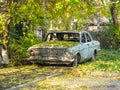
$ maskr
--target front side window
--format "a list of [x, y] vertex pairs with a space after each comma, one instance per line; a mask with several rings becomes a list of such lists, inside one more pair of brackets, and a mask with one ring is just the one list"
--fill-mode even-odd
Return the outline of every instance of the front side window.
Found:
[[91, 40], [91, 38], [87, 32], [86, 34], [86, 38], [87, 42], [90, 42]]
[[81, 37], [81, 42], [84, 43], [86, 42], [85, 34], [83, 33]]

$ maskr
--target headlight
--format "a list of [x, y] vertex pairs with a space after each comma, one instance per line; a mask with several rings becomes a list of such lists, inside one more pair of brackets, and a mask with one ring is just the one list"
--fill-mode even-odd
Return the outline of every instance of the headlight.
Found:
[[74, 55], [68, 52], [66, 52], [65, 57], [69, 59], [73, 59], [74, 57]]
[[33, 56], [34, 55], [35, 55], [34, 49], [33, 51], [32, 49], [28, 51], [29, 55]]
[[73, 59], [75, 57], [72, 55], [67, 56], [68, 59]]

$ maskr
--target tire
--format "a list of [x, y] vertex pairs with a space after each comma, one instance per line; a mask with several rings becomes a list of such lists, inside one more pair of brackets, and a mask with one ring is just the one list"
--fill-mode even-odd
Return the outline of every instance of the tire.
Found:
[[80, 61], [80, 55], [78, 54], [76, 55], [74, 60], [71, 64], [72, 67], [78, 66], [78, 64]]
[[92, 56], [91, 61], [95, 61], [96, 59], [96, 53], [94, 52]]
[[80, 54], [77, 54], [77, 62], [80, 63], [81, 58]]

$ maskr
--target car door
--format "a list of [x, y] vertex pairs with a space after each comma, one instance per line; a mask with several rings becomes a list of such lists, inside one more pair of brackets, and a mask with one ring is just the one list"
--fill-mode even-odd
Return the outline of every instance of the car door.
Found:
[[81, 45], [80, 52], [82, 60], [83, 60], [87, 59], [89, 55], [88, 46], [89, 46], [87, 42], [86, 43], [86, 38], [85, 33], [82, 33], [81, 36]]
[[89, 33], [85, 33], [86, 41], [86, 43], [88, 47], [88, 58], [91, 58], [92, 54], [93, 56], [94, 48], [94, 43], [92, 39], [92, 38]]

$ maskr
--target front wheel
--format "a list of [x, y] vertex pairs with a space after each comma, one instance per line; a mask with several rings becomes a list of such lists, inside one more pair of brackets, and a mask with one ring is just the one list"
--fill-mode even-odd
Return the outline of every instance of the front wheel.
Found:
[[75, 57], [74, 61], [71, 63], [71, 66], [75, 67], [76, 66], [77, 66], [80, 61], [80, 55], [78, 53]]

